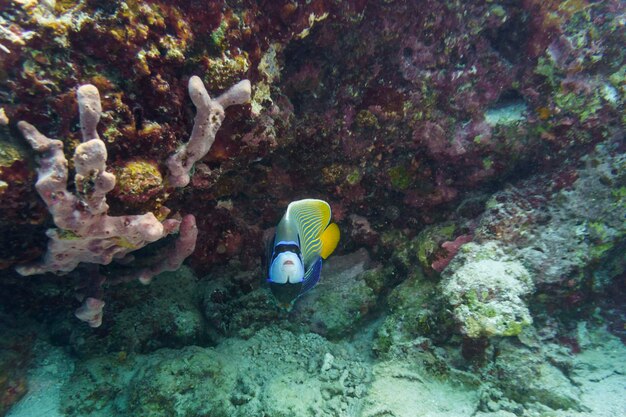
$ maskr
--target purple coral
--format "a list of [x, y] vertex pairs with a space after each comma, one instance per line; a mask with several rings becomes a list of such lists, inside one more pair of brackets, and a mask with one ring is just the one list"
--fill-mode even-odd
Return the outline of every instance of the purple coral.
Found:
[[154, 276], [166, 271], [174, 271], [179, 269], [186, 258], [193, 253], [196, 243], [198, 232], [194, 215], [187, 215], [181, 221], [179, 227], [179, 237], [174, 244], [173, 249], [166, 247], [160, 261], [150, 267], [142, 269], [137, 275], [140, 282], [145, 284], [149, 284]]
[[170, 172], [169, 183], [175, 187], [185, 187], [191, 179], [189, 173], [196, 162], [207, 154], [214, 142], [216, 134], [225, 117], [224, 109], [235, 104], [244, 104], [250, 100], [251, 92], [251, 86], [248, 80], [241, 81], [212, 101], [199, 76], [193, 76], [189, 81], [188, 88], [190, 97], [197, 109], [194, 125], [189, 141], [167, 160], [167, 166]]
[[48, 251], [42, 261], [16, 267], [17, 271], [24, 276], [50, 272], [62, 274], [73, 270], [82, 262], [108, 265], [113, 259], [121, 259], [129, 253], [178, 230], [180, 221], [171, 219], [160, 222], [152, 212], [139, 215], [109, 216], [105, 195], [115, 187], [115, 175], [106, 172], [107, 151], [103, 141], [99, 138], [96, 127], [100, 117], [101, 108], [98, 90], [92, 85], [82, 85], [77, 93], [83, 142], [77, 146], [73, 159], [76, 171], [75, 178], [76, 196], [67, 190], [68, 174], [68, 164], [63, 151], [63, 143], [59, 140], [49, 139], [24, 120], [18, 123], [18, 128], [32, 147], [44, 156], [39, 160], [37, 191], [48, 207], [57, 228], [48, 230]]
[[[153, 276], [163, 271], [177, 269], [194, 250], [197, 237], [197, 230], [194, 215], [187, 215], [182, 220], [168, 219], [162, 222], [151, 212], [139, 215], [109, 216], [105, 195], [114, 188], [116, 179], [114, 175], [106, 171], [107, 149], [96, 130], [102, 112], [98, 89], [92, 85], [82, 85], [77, 90], [81, 131], [83, 142], [77, 146], [74, 156], [76, 195], [68, 191], [68, 164], [63, 151], [63, 142], [48, 138], [27, 122], [20, 121], [17, 126], [32, 148], [43, 155], [39, 161], [37, 191], [48, 207], [57, 228], [48, 230], [48, 251], [42, 261], [16, 267], [19, 274], [31, 275], [49, 272], [61, 274], [74, 270], [81, 262], [107, 265], [114, 259], [122, 259], [130, 253], [179, 230], [181, 234], [171, 249], [167, 247], [159, 263], [136, 274], [142, 283], [149, 283]], [[90, 285], [97, 289], [83, 300], [83, 304], [75, 313], [78, 318], [86, 322], [92, 327], [101, 326], [104, 303], [100, 298], [100, 288], [105, 280], [96, 277]]]

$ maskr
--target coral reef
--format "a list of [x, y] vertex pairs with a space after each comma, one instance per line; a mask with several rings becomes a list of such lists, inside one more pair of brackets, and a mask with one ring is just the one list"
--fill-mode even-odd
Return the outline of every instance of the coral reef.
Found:
[[598, 145], [593, 152], [581, 159], [582, 168], [566, 174], [571, 177], [569, 186], [561, 186], [561, 173], [555, 174], [556, 179], [540, 177], [516, 187], [510, 187], [494, 195], [487, 203], [487, 210], [480, 220], [475, 239], [482, 240], [496, 239], [511, 250], [516, 250], [515, 256], [525, 264], [537, 285], [548, 286], [565, 286], [572, 290], [588, 285], [600, 292], [606, 286], [612, 277], [617, 276], [626, 268], [623, 258], [614, 257], [615, 262], [604, 265], [604, 260], [613, 258], [612, 254], [622, 252], [626, 233], [622, 212], [626, 207], [622, 191], [626, 182], [624, 167], [626, 163], [620, 138], [616, 136], [614, 140]]
[[[3, 408], [23, 397], [14, 412], [27, 417], [46, 394], [65, 415], [363, 416], [608, 417], [624, 414], [625, 234], [624, 95], [626, 91], [624, 4], [617, 0], [509, 1], [389, 0], [169, 1], [0, 1], [0, 267], [0, 322], [13, 321], [6, 334], [15, 333], [24, 318], [39, 323], [24, 325], [46, 349], [32, 349], [33, 337], [9, 338], [0, 343], [0, 394]], [[290, 314], [280, 311], [264, 286], [264, 237], [290, 202], [302, 198], [327, 199], [344, 238], [324, 269], [320, 285], [301, 299]], [[96, 263], [45, 263], [46, 229], [66, 246], [52, 253], [78, 259], [69, 247], [88, 243], [81, 230], [50, 223], [49, 208], [103, 227], [112, 219], [147, 219], [155, 234], [130, 242], [125, 226], [110, 247], [128, 264], [98, 258]], [[56, 155], [64, 182], [53, 190], [72, 205], [43, 203], [35, 191], [36, 169], [19, 130], [54, 146], [40, 161]], [[100, 137], [98, 172], [84, 172], [85, 138]], [[90, 112], [74, 89], [87, 83], [100, 93], [103, 111]], [[62, 278], [50, 274], [25, 280], [14, 271], [27, 268], [43, 255], [42, 270], [69, 270]], [[97, 329], [84, 326], [66, 309], [77, 294], [84, 305], [75, 313]], [[25, 119], [59, 141], [49, 140], [19, 121]], [[24, 373], [32, 351], [39, 374]], [[102, 118], [100, 125], [83, 120], [94, 113]], [[149, 289], [135, 281], [147, 282], [161, 274]], [[88, 253], [105, 255], [100, 245]], [[125, 282], [105, 296], [107, 287]]]
[[[619, 128], [620, 97], [613, 101], [599, 98], [596, 115], [581, 123], [550, 105], [549, 120], [540, 118], [534, 111], [549, 102], [567, 76], [564, 63], [553, 64], [558, 74], [552, 86], [534, 72], [539, 64], [538, 55], [523, 60], [524, 50], [548, 46], [551, 40], [532, 35], [524, 29], [526, 20], [535, 14], [552, 16], [543, 20], [537, 17], [536, 25], [550, 21], [551, 32], [567, 32], [576, 30], [574, 22], [563, 16], [561, 10], [535, 10], [532, 2], [518, 4], [415, 2], [396, 1], [388, 4], [368, 5], [358, 25], [328, 24], [286, 52], [291, 59], [285, 69], [285, 78], [298, 120], [297, 137], [308, 137], [307, 144], [317, 144], [317, 155], [329, 155], [326, 161], [302, 157], [302, 165], [309, 171], [312, 163], [321, 167], [326, 192], [336, 197], [343, 211], [369, 218], [374, 229], [383, 229], [386, 221], [379, 212], [396, 212], [393, 227], [413, 229], [444, 219], [455, 202], [476, 188], [488, 186], [527, 171], [530, 166], [552, 169], [564, 158], [579, 154]], [[621, 54], [605, 36], [621, 36], [611, 6], [595, 6], [574, 13], [588, 16], [581, 30], [595, 30], [600, 39], [606, 39], [603, 52], [610, 56]], [[310, 70], [312, 58], [327, 63], [315, 72]], [[306, 126], [306, 120], [325, 127], [320, 131]], [[578, 68], [582, 72], [597, 72], [597, 67]], [[334, 43], [336, 33], [351, 33]], [[590, 79], [581, 80], [591, 94]], [[583, 50], [572, 49], [572, 54], [585, 54]], [[319, 87], [333, 85], [329, 93]], [[591, 77], [608, 82], [606, 76]], [[311, 180], [306, 186], [320, 187]], [[297, 177], [308, 178], [303, 170]], [[321, 106], [334, 110], [317, 110]], [[612, 64], [610, 71], [619, 71]]]
[[460, 327], [460, 332], [471, 338], [518, 335], [524, 327], [533, 322], [524, 299], [533, 291], [533, 283], [530, 275], [522, 264], [507, 257], [495, 242], [488, 242], [480, 246], [472, 243], [465, 245], [457, 255], [445, 274], [441, 283], [443, 295], [453, 307], [453, 314]]
[[[451, 305], [462, 334], [472, 338], [516, 335], [532, 321], [526, 302], [537, 287], [539, 291], [538, 305], [548, 296], [551, 304], [557, 299], [563, 301], [565, 306], [571, 308], [581, 304], [584, 297], [590, 297], [589, 292], [602, 293], [626, 268], [626, 261], [622, 255], [625, 235], [623, 216], [625, 205], [620, 191], [624, 182], [624, 154], [620, 150], [622, 146], [616, 138], [597, 146], [593, 152], [581, 159], [582, 168], [568, 173], [573, 178], [566, 187], [551, 178], [539, 176], [496, 193], [486, 203], [487, 210], [479, 219], [472, 221], [476, 243], [471, 243], [455, 248], [458, 252], [450, 264], [443, 268], [441, 286], [443, 294]], [[460, 235], [453, 241], [467, 241], [466, 235]], [[445, 241], [441, 246], [445, 249], [451, 244]], [[562, 172], [553, 174], [558, 179]], [[430, 245], [431, 253], [436, 246]]]
[[[278, 416], [288, 415], [309, 416], [334, 416], [359, 402], [365, 393], [365, 385], [369, 379], [368, 371], [357, 354], [347, 346], [336, 346], [315, 335], [297, 335], [271, 327], [260, 331], [252, 339], [242, 342], [237, 339], [225, 342], [216, 348], [187, 347], [179, 350], [163, 349], [149, 355], [135, 355], [123, 359], [113, 356], [86, 361], [77, 368], [63, 394], [64, 411], [68, 416], [89, 415], [100, 413], [150, 416], [192, 414], [222, 416], [248, 416], [266, 413]], [[298, 380], [302, 383], [294, 387], [294, 380]], [[173, 391], [181, 394], [172, 396]]]
[[[598, 326], [575, 321], [582, 316], [603, 324], [598, 311], [616, 312], [616, 306], [603, 300], [607, 293], [623, 286], [624, 260], [623, 199], [619, 190], [623, 187], [623, 145], [619, 136], [596, 145], [593, 152], [581, 158], [577, 169], [565, 168], [550, 175], [537, 175], [493, 194], [491, 198], [480, 197], [459, 206], [454, 224], [444, 223], [425, 229], [418, 237], [402, 239], [396, 236], [390, 241], [398, 244], [396, 264], [400, 271], [417, 262], [421, 253], [427, 254], [424, 263], [426, 268], [439, 247], [454, 241], [469, 229], [475, 241], [458, 246], [456, 254], [443, 270], [440, 278], [426, 274], [413, 273], [389, 294], [390, 313], [378, 328], [373, 348], [378, 357], [391, 364], [407, 355], [430, 373], [467, 382], [468, 374], [458, 375], [459, 371], [468, 369], [484, 383], [476, 409], [486, 413], [512, 413], [516, 415], [541, 415], [561, 409], [582, 415], [595, 415], [587, 409], [593, 403], [580, 388], [580, 380], [572, 381], [572, 373], [576, 372], [575, 357], [608, 335], [607, 329], [595, 330], [599, 338], [594, 343], [585, 326]], [[598, 238], [588, 226], [594, 218], [600, 218], [607, 233]], [[471, 208], [477, 201], [485, 203], [485, 211], [477, 217]], [[533, 380], [520, 388], [520, 381]], [[615, 337], [610, 336], [611, 343], [619, 343]], [[420, 252], [420, 245], [429, 251]], [[441, 237], [443, 228], [449, 231]]]
[[[204, 9], [193, 2], [114, 3], [106, 7], [88, 1], [27, 4], [12, 3], [2, 14], [3, 45], [11, 51], [0, 65], [6, 79], [0, 86], [8, 104], [2, 106], [9, 121], [29, 118], [40, 127], [67, 139], [67, 151], [72, 151], [78, 138], [72, 128], [74, 98], [66, 92], [76, 84], [89, 82], [97, 86], [105, 98], [107, 129], [103, 132], [109, 153], [111, 171], [122, 178], [136, 160], [151, 165], [143, 181], [126, 181], [109, 195], [114, 213], [156, 211], [167, 199], [169, 208], [208, 212], [199, 222], [199, 242], [190, 262], [201, 275], [234, 258], [248, 267], [255, 267], [262, 252], [258, 231], [271, 225], [277, 207], [301, 197], [327, 197], [339, 219], [367, 218], [371, 232], [356, 239], [376, 247], [376, 236], [389, 227], [416, 233], [426, 225], [444, 220], [467, 194], [534, 170], [550, 170], [586, 152], [621, 127], [624, 71], [619, 2], [568, 2], [565, 7], [533, 1], [517, 3], [483, 2], [396, 1], [377, 3], [317, 0], [310, 2], [218, 2]], [[149, 174], [181, 146], [191, 114], [185, 106], [184, 73], [203, 71], [208, 91], [223, 90], [244, 77], [254, 82], [250, 106], [230, 108], [209, 155], [198, 163], [190, 181], [192, 192], [162, 190], [157, 176]], [[205, 210], [219, 200], [234, 202], [231, 210]], [[340, 225], [356, 236], [363, 223], [351, 220]], [[218, 254], [212, 248], [230, 245], [230, 249]], [[48, 95], [45, 101], [33, 99], [39, 93]]]

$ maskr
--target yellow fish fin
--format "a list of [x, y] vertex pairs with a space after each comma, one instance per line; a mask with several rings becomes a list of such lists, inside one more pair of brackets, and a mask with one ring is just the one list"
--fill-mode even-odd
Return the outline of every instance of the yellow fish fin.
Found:
[[301, 250], [305, 266], [308, 267], [312, 265], [320, 255], [322, 248], [322, 243], [320, 239], [321, 234], [327, 227], [331, 218], [331, 210], [329, 205], [325, 201], [316, 199], [305, 199], [290, 203], [287, 209], [286, 216], [291, 219], [296, 220], [301, 243]]
[[320, 256], [324, 259], [331, 255], [336, 248], [340, 239], [340, 230], [337, 224], [331, 222], [328, 227], [324, 231], [320, 237], [322, 243], [322, 247], [321, 251]]

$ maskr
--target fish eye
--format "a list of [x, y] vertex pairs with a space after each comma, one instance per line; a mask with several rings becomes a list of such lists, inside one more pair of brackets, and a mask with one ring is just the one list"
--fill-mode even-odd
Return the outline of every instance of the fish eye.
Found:
[[292, 252], [299, 255], [300, 253], [300, 249], [297, 245], [293, 244], [280, 244], [275, 246], [274, 253], [276, 255], [285, 252]]

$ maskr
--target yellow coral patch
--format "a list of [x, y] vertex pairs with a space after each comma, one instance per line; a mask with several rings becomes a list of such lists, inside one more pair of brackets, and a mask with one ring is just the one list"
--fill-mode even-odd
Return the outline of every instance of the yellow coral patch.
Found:
[[125, 195], [138, 195], [162, 186], [163, 180], [162, 176], [156, 165], [150, 162], [141, 160], [135, 160], [127, 163], [124, 167], [120, 168], [116, 171], [117, 185], [119, 189], [119, 193]]
[[126, 239], [122, 237], [116, 237], [114, 240], [116, 245], [124, 248], [134, 250], [139, 248], [138, 246], [133, 244]]

